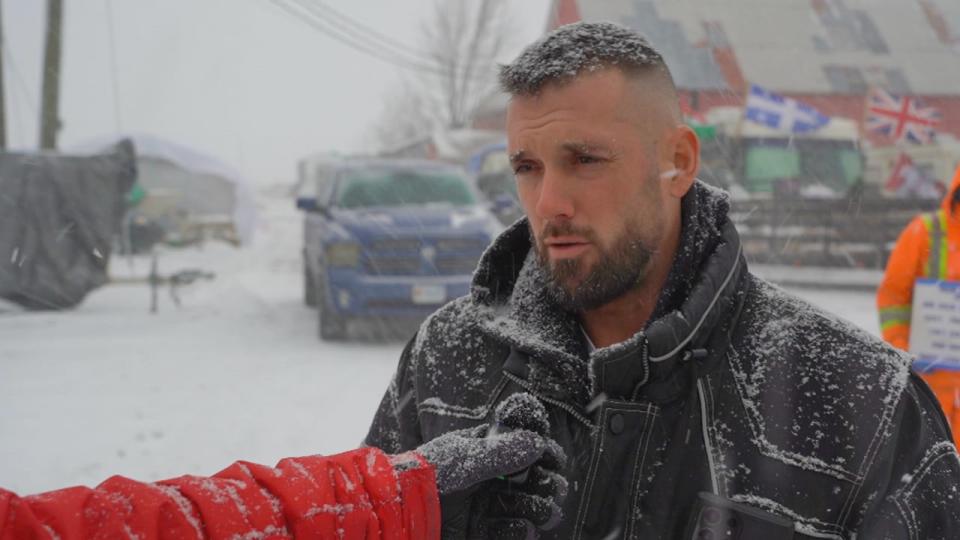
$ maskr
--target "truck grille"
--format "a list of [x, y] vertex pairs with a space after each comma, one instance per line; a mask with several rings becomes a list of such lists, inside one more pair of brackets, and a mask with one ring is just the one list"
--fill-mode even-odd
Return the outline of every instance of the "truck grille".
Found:
[[[383, 276], [441, 275], [468, 275], [473, 272], [486, 243], [480, 239], [466, 238], [391, 238], [376, 240], [370, 243], [365, 255], [365, 267], [368, 274]], [[432, 262], [424, 257], [422, 249], [433, 249]]]
[[453, 257], [438, 258], [435, 262], [436, 269], [441, 274], [445, 275], [472, 274], [477, 264], [477, 258]]
[[407, 252], [419, 250], [423, 241], [417, 238], [391, 238], [389, 239], [382, 239], [371, 242], [370, 248], [374, 253], [378, 253], [388, 251], [392, 251]]
[[472, 257], [449, 257], [437, 258], [433, 265], [416, 257], [369, 257], [367, 261], [367, 272], [372, 275], [394, 275], [398, 276], [415, 275], [455, 275], [472, 274], [477, 264], [478, 258]]
[[484, 241], [476, 239], [445, 238], [436, 240], [434, 243], [439, 252], [454, 251], [461, 251], [479, 252], [485, 249], [486, 245]]
[[416, 275], [420, 273], [422, 264], [419, 257], [390, 257], [373, 255], [368, 257], [367, 262], [368, 273], [375, 275]]

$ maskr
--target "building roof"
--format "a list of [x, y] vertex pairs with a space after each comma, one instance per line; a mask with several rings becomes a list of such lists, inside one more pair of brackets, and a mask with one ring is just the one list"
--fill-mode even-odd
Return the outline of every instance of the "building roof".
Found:
[[575, 20], [616, 22], [643, 32], [664, 55], [681, 90], [743, 90], [740, 85], [747, 81], [781, 92], [839, 94], [862, 94], [873, 84], [896, 94], [960, 96], [960, 2], [949, 0], [554, 0], [552, 27]]

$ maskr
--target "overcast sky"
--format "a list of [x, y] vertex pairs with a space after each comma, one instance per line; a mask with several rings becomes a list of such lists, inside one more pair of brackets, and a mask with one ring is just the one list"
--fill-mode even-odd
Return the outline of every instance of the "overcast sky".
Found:
[[[260, 184], [292, 180], [296, 158], [320, 150], [359, 151], [369, 142], [371, 127], [381, 110], [380, 101], [400, 80], [400, 69], [342, 44], [290, 16], [269, 0], [64, 0], [65, 20], [60, 108], [63, 127], [58, 138], [61, 149], [116, 132], [155, 134], [221, 158]], [[12, 147], [35, 149], [38, 141], [40, 69], [46, 0], [1, 0], [3, 11], [5, 88], [8, 138]], [[429, 18], [434, 0], [326, 0], [327, 4], [354, 19], [405, 44], [416, 46], [422, 22]], [[505, 61], [544, 31], [549, 0], [509, 0], [515, 34]], [[112, 14], [117, 77], [112, 70], [109, 22]]]

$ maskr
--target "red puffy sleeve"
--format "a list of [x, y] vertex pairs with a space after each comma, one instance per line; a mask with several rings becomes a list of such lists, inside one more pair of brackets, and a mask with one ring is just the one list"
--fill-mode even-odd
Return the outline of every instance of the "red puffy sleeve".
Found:
[[332, 456], [314, 456], [284, 459], [273, 468], [240, 461], [211, 477], [184, 476], [154, 483], [142, 483], [116, 475], [94, 488], [76, 487], [24, 497], [0, 489], [0, 540], [25, 539], [132, 539], [141, 540], [232, 539], [255, 540], [299, 538], [378, 539], [436, 539], [440, 537], [440, 511], [434, 471], [426, 461], [416, 456], [412, 467], [408, 455], [403, 472], [396, 472], [389, 456], [371, 447]]

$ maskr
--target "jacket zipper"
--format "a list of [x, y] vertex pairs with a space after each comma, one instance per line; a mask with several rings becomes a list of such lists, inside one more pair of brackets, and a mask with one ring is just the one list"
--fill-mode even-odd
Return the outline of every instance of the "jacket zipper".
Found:
[[642, 339], [641, 348], [641, 361], [643, 369], [643, 375], [642, 379], [635, 387], [631, 395], [631, 401], [636, 402], [641, 388], [648, 382], [650, 374], [649, 357], [649, 348], [647, 336], [645, 334]]
[[592, 430], [597, 430], [596, 426], [572, 406], [564, 402], [544, 396], [534, 391], [526, 381], [511, 373], [505, 371], [504, 374], [507, 378], [514, 382], [541, 400], [545, 402], [560, 408], [585, 425]]

